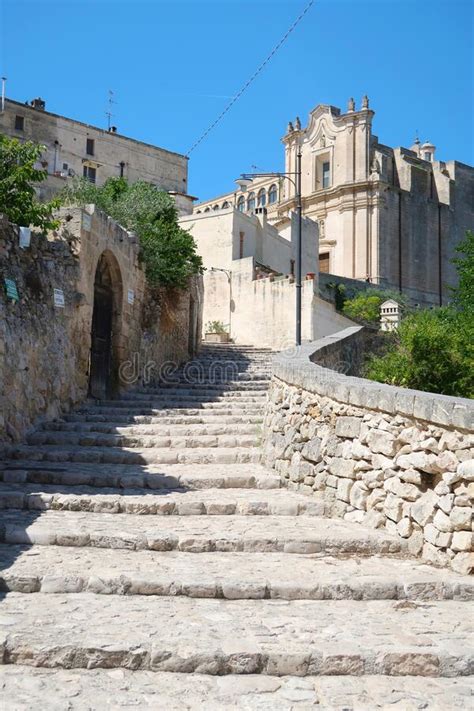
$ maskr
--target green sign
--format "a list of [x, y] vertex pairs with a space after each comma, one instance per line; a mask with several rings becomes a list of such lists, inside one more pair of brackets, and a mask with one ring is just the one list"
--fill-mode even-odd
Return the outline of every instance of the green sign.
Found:
[[4, 281], [6, 289], [7, 298], [9, 298], [15, 301], [19, 301], [19, 296], [16, 284], [14, 280], [12, 279], [5, 278]]

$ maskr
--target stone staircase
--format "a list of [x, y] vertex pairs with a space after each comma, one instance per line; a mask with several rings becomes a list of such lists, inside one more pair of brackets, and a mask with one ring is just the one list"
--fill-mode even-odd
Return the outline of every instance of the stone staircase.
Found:
[[200, 357], [158, 388], [141, 388], [117, 400], [92, 403], [32, 434], [25, 445], [13, 447], [1, 469], [0, 506], [3, 510], [0, 530], [2, 651], [1, 682], [7, 709], [94, 709], [131, 707], [157, 709], [368, 709], [469, 708], [473, 652], [469, 632], [473, 585], [468, 578], [407, 558], [399, 540], [384, 532], [325, 517], [324, 500], [280, 488], [280, 480], [259, 465], [260, 430], [270, 371], [268, 350], [225, 345], [203, 347]]

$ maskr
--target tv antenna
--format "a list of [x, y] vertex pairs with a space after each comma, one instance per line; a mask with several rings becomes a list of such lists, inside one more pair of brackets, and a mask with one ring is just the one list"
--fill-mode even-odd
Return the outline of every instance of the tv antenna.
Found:
[[105, 113], [108, 119], [108, 129], [110, 132], [111, 126], [111, 120], [114, 115], [112, 112], [112, 105], [117, 103], [114, 99], [114, 91], [113, 91], [109, 89], [108, 92], [109, 96], [108, 101], [108, 109]]

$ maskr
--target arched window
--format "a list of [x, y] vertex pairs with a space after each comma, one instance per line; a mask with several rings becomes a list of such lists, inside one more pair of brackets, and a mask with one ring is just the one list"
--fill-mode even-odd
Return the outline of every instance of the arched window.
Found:
[[243, 212], [245, 211], [245, 199], [243, 195], [242, 195], [238, 197], [237, 206], [238, 211]]
[[201, 211], [199, 210], [197, 210], [196, 214], [201, 214]]
[[272, 184], [269, 190], [268, 196], [268, 200], [269, 204], [273, 204], [277, 202], [278, 196], [278, 189], [276, 184]]
[[205, 212], [210, 212], [210, 208], [208, 207], [206, 207], [204, 211]]
[[255, 194], [256, 193], [252, 192], [248, 195], [247, 205], [247, 209], [249, 212], [255, 210]]
[[222, 205], [222, 209], [225, 209], [230, 207], [230, 205], [228, 201], [225, 201]]
[[266, 192], [264, 188], [263, 188], [259, 190], [258, 195], [257, 203], [258, 207], [264, 207], [266, 204]]
[[215, 211], [219, 210], [219, 206], [220, 205], [216, 204], [213, 206], [213, 210]]

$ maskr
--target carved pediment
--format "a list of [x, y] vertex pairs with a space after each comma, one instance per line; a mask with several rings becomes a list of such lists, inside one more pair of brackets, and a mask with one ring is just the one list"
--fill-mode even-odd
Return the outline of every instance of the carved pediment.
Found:
[[337, 134], [341, 129], [336, 122], [338, 117], [333, 114], [338, 110], [328, 105], [319, 105], [311, 112], [309, 122], [306, 131], [306, 139], [313, 148], [324, 147], [335, 140]]

